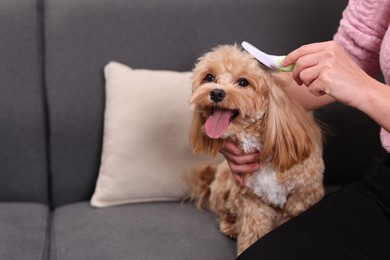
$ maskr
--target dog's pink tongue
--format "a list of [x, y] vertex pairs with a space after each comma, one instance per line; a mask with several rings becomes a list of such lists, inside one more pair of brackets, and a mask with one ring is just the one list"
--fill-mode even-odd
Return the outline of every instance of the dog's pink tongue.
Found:
[[207, 136], [213, 139], [217, 139], [221, 137], [226, 129], [228, 128], [230, 121], [230, 119], [232, 112], [231, 110], [222, 110], [218, 109], [213, 112], [213, 114], [206, 120], [205, 127], [205, 128]]

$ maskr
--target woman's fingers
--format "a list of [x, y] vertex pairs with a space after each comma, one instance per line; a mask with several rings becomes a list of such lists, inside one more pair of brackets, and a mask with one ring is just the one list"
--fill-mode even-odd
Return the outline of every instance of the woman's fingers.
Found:
[[293, 51], [288, 54], [282, 63], [282, 66], [288, 66], [292, 64], [297, 62], [298, 59], [309, 54], [317, 53], [322, 51], [323, 50], [328, 46], [330, 42], [318, 42], [320, 43], [315, 43], [304, 45]]
[[245, 174], [254, 172], [260, 168], [260, 151], [255, 151], [247, 153], [243, 151], [237, 146], [232, 142], [226, 142], [220, 151], [223, 154], [227, 161], [231, 171], [234, 177], [240, 185], [243, 185], [243, 179], [242, 175]]
[[327, 42], [317, 43], [305, 45], [290, 53], [286, 58], [284, 62], [285, 63], [295, 62], [295, 66], [292, 75], [297, 84], [307, 86], [309, 91], [316, 96], [320, 96], [326, 94], [330, 94], [332, 85], [332, 80], [329, 79], [337, 74], [333, 72], [341, 69], [336, 67], [342, 59], [343, 54], [340, 50], [339, 46], [334, 41], [329, 41]]
[[317, 73], [312, 73], [315, 71], [305, 71], [318, 65], [321, 60], [321, 57], [316, 53], [314, 54], [310, 54], [301, 57], [297, 60], [292, 73], [292, 76], [299, 86], [300, 85], [305, 84], [306, 86], [315, 80], [315, 76], [319, 76], [318, 75]]
[[222, 149], [220, 151], [229, 162], [235, 165], [244, 165], [249, 164], [258, 163], [260, 159], [260, 152], [256, 150], [252, 152], [246, 153], [233, 143], [231, 142], [226, 142]]

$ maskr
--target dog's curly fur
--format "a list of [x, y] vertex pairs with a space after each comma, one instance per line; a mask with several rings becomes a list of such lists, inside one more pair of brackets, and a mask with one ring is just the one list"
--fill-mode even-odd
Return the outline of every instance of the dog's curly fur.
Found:
[[[244, 150], [258, 149], [261, 153], [261, 169], [252, 174], [247, 174], [244, 178], [245, 186], [240, 186], [235, 180], [226, 161], [215, 167], [206, 165], [197, 169], [193, 176], [191, 197], [199, 208], [204, 207], [218, 214], [220, 230], [226, 235], [237, 239], [237, 249], [238, 255], [261, 237], [290, 218], [297, 215], [320, 200], [324, 193], [322, 182], [324, 167], [322, 156], [322, 135], [319, 126], [308, 112], [288, 98], [281, 87], [277, 84], [273, 74], [263, 68], [253, 57], [236, 46], [224, 45], [217, 47], [199, 59], [193, 71], [193, 79], [192, 94], [189, 103], [193, 112], [193, 116], [190, 134], [190, 142], [194, 152], [214, 155], [219, 151], [225, 140], [229, 139], [235, 142]], [[236, 112], [221, 137], [209, 137], [205, 128], [206, 121], [215, 111], [223, 109]], [[223, 95], [217, 100], [210, 94], [216, 89], [222, 90]]]

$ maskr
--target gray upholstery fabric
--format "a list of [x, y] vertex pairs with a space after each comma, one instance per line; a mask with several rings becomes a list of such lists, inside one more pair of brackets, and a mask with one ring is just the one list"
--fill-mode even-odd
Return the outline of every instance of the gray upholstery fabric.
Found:
[[37, 0], [21, 0], [19, 1], [0, 1], [0, 51], [0, 187], [0, 201], [22, 201], [47, 202], [47, 177], [44, 110], [42, 78], [42, 60], [40, 22]]
[[48, 221], [49, 223], [48, 207], [42, 204], [32, 203], [0, 203], [0, 259], [9, 260], [39, 260], [48, 259]]
[[318, 1], [314, 4], [312, 0], [289, 1], [281, 0], [248, 0], [244, 2], [233, 0], [170, 0], [166, 1], [154, 0], [83, 0], [47, 0], [45, 5], [46, 65], [48, 100], [50, 111], [50, 121], [53, 192], [53, 201], [56, 206], [85, 199], [89, 199], [93, 191], [99, 167], [102, 136], [104, 101], [104, 84], [102, 72], [103, 66], [112, 59], [137, 68], [182, 70], [190, 70], [199, 56], [218, 44], [230, 44], [246, 40], [271, 53], [283, 54], [305, 43], [331, 39], [336, 30], [341, 13], [347, 1], [335, 0]]
[[91, 208], [87, 203], [72, 204], [57, 208], [54, 213], [53, 220], [51, 254], [51, 259], [60, 260], [64, 259], [81, 260], [91, 259], [98, 260], [116, 260], [125, 259], [144, 260], [207, 259], [222, 260], [235, 259], [235, 242], [226, 237], [219, 232], [217, 223], [214, 216], [208, 212], [199, 212], [192, 204], [168, 203], [152, 203], [134, 204], [117, 207], [98, 209]]

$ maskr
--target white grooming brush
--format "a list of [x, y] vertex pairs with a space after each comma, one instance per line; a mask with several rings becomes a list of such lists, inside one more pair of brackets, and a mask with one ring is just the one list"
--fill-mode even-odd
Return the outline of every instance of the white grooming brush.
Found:
[[285, 56], [281, 56], [271, 55], [265, 53], [261, 51], [251, 44], [245, 41], [241, 44], [246, 51], [252, 55], [260, 62], [269, 68], [273, 70], [275, 70], [287, 72], [291, 72], [293, 69], [295, 64], [292, 64], [286, 67], [282, 67], [281, 64], [285, 58]]

